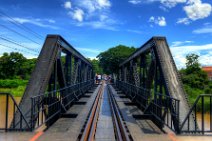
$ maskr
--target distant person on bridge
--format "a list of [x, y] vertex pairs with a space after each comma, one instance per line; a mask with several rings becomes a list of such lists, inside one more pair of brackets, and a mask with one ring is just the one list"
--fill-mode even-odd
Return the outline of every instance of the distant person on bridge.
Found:
[[101, 75], [99, 73], [97, 77], [98, 77], [98, 84], [100, 84], [101, 80]]

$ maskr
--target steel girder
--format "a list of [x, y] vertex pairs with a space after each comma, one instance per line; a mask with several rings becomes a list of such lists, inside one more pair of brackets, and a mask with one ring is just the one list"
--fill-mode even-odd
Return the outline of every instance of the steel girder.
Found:
[[[32, 106], [31, 97], [41, 95], [49, 91], [56, 91], [59, 89], [73, 85], [91, 80], [94, 78], [93, 68], [91, 63], [81, 54], [75, 49], [65, 40], [59, 35], [47, 35], [47, 36], [37, 61], [36, 65], [33, 71], [30, 79], [23, 96], [20, 102], [19, 106], [25, 117], [28, 123], [32, 124], [32, 120], [36, 120], [37, 116], [32, 119]], [[17, 128], [21, 126], [27, 126], [25, 125], [20, 125], [20, 119], [21, 121], [20, 113], [16, 112], [15, 116], [12, 123], [13, 127]], [[69, 92], [63, 92], [60, 97], [65, 97]], [[63, 102], [64, 105], [70, 101], [70, 96], [69, 99], [65, 99]], [[79, 94], [79, 91], [78, 94], [75, 94], [76, 98]], [[59, 95], [55, 92], [55, 96]], [[31, 125], [33, 129], [35, 125]]]
[[[118, 87], [122, 87], [134, 101], [138, 103], [145, 112], [148, 112], [151, 108], [151, 112], [156, 115], [155, 121], [162, 127], [166, 121], [165, 116], [168, 116], [172, 119], [168, 126], [174, 126], [174, 130], [179, 133], [179, 128], [180, 124], [185, 118], [188, 112], [189, 112], [190, 106], [187, 99], [187, 95], [184, 91], [180, 76], [178, 72], [169, 48], [165, 37], [153, 37], [143, 45], [135, 52], [128, 58], [119, 65], [119, 79], [117, 83]], [[194, 128], [195, 123], [194, 119], [191, 114], [190, 128]], [[169, 109], [172, 113], [168, 115], [163, 108], [159, 107], [165, 107]], [[139, 79], [139, 84], [136, 79], [135, 73], [138, 73]], [[124, 87], [130, 86], [127, 88], [123, 88], [123, 85], [128, 85]], [[154, 109], [150, 107], [157, 107]], [[166, 103], [170, 100], [169, 104]], [[136, 85], [140, 84], [140, 86]]]

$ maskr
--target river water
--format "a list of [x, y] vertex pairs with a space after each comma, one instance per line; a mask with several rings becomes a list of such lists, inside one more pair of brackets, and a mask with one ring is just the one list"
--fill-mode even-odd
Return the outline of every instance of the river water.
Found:
[[[0, 95], [0, 128], [5, 128], [6, 116], [5, 118], [6, 112], [6, 96], [4, 96]], [[13, 103], [11, 99], [12, 98], [9, 98], [9, 102], [8, 113], [8, 123], [10, 123], [13, 118], [13, 109], [14, 111]], [[19, 103], [21, 99], [21, 97], [15, 97], [16, 102]]]

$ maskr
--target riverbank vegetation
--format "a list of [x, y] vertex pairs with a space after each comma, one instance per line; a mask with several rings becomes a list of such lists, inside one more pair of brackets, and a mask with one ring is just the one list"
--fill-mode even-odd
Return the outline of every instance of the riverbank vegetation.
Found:
[[[189, 101], [192, 106], [194, 102], [195, 102], [197, 97], [201, 94], [212, 94], [212, 81], [209, 81], [209, 80], [206, 73], [202, 70], [198, 60], [199, 56], [195, 54], [190, 54], [186, 56], [186, 68], [180, 70], [181, 77], [184, 85], [184, 88], [186, 92], [188, 95]], [[210, 109], [210, 101], [206, 99], [205, 102], [206, 107], [206, 111], [209, 111]], [[201, 110], [200, 101], [198, 104], [197, 110]]]
[[0, 57], [0, 92], [8, 92], [14, 95], [15, 96], [22, 96], [24, 92], [26, 86], [36, 62], [36, 59], [28, 59], [24, 57], [21, 53], [13, 52], [9, 53], [4, 53], [3, 56]]
[[[9, 92], [16, 96], [22, 96], [23, 94], [31, 74], [36, 62], [36, 59], [29, 59], [25, 58], [21, 53], [13, 52], [9, 54], [5, 52], [0, 58], [0, 92]], [[186, 67], [180, 70], [179, 70], [184, 87], [185, 90], [188, 95], [188, 98], [191, 105], [195, 102], [196, 98], [201, 94], [212, 94], [212, 81], [209, 81], [206, 73], [202, 70], [198, 60], [199, 56], [195, 54], [190, 54], [186, 56]], [[137, 49], [133, 47], [129, 47], [122, 45], [118, 45], [118, 46], [111, 48], [104, 52], [100, 53], [97, 57], [99, 59], [92, 59], [94, 60], [88, 59], [93, 64], [95, 72], [99, 74], [103, 74], [104, 73], [109, 74], [113, 72], [118, 72], [117, 68], [120, 63]], [[206, 100], [205, 103], [208, 106], [206, 110], [209, 110], [209, 101]], [[201, 106], [198, 106], [199, 111], [201, 108]]]

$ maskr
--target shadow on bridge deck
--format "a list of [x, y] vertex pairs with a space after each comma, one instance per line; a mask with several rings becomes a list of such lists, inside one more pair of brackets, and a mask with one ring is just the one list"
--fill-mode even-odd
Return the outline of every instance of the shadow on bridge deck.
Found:
[[[74, 141], [78, 140], [79, 133], [83, 127], [96, 96], [100, 86], [96, 87], [98, 88], [92, 89], [93, 93], [86, 93], [84, 97], [83, 97], [70, 108], [65, 115], [58, 120], [48, 129], [43, 132], [39, 131], [31, 132], [19, 132], [0, 133], [0, 141], [29, 141], [27, 140], [33, 141], [37, 140], [42, 141], [66, 141], [64, 140], [70, 141]], [[117, 92], [110, 84], [109, 86], [117, 102], [126, 124], [131, 135], [134, 141], [142, 141], [140, 140], [149, 141], [195, 141], [193, 140], [200, 141], [206, 141], [211, 139], [211, 137], [203, 136], [177, 136], [171, 131], [165, 128], [164, 127], [164, 131], [160, 130], [151, 120], [142, 120], [134, 118], [133, 115], [141, 115], [144, 113], [138, 109], [132, 102], [119, 91]]]

